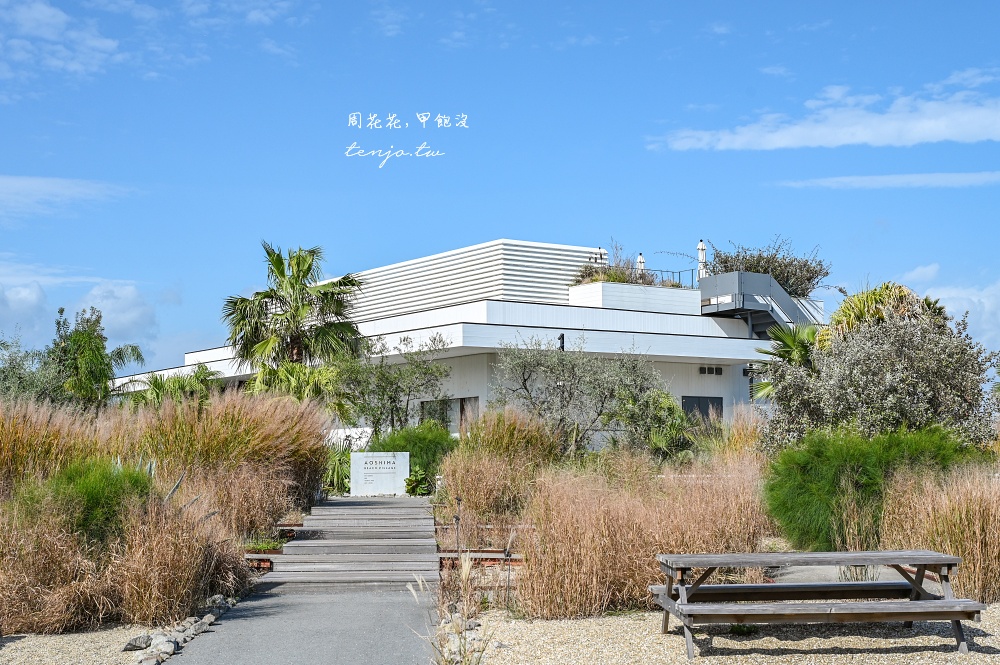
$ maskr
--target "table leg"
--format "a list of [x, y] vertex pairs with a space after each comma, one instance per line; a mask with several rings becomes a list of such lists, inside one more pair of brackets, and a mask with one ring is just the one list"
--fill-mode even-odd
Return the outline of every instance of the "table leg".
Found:
[[[926, 567], [921, 565], [922, 566], [917, 566], [914, 578], [916, 582], [922, 589], [925, 577]], [[909, 596], [911, 601], [919, 600], [921, 595], [919, 592], [914, 589]], [[913, 621], [907, 621], [903, 623], [905, 628], [912, 628], [913, 624]]]
[[[666, 607], [664, 607], [661, 629], [661, 634], [666, 634], [669, 629], [669, 619], [670, 613]], [[669, 599], [672, 595], [672, 590], [675, 582], [673, 578], [667, 575], [667, 583], [665, 592]]]
[[[688, 660], [694, 660], [694, 649], [692, 632], [690, 627], [687, 622], [682, 620], [683, 631], [684, 633]], [[679, 570], [677, 584], [679, 596], [679, 603], [683, 604], [687, 604], [687, 586], [684, 579], [684, 570]]]
[[[958, 644], [958, 648], [959, 652], [968, 654], [968, 644], [964, 634], [963, 628], [960, 620], [952, 620], [952, 625], [953, 633]], [[952, 570], [952, 566], [947, 566], [940, 572], [940, 577], [944, 598], [948, 600], [954, 599], [954, 595], [950, 583], [950, 575]]]

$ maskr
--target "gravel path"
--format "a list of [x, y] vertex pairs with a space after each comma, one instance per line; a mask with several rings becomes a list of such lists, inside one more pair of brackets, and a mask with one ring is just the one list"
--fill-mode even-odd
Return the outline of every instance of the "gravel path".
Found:
[[[952, 663], [967, 665], [1000, 662], [1000, 605], [993, 605], [985, 612], [981, 623], [963, 622], [970, 645], [970, 655], [958, 654], [949, 622], [915, 622], [913, 630], [906, 630], [900, 623], [868, 624], [760, 626], [756, 633], [746, 637], [729, 634], [728, 626], [702, 626], [694, 632], [696, 652], [707, 663], [773, 663], [820, 664], [863, 663], [867, 664]], [[660, 635], [661, 613], [639, 613], [580, 620], [532, 621], [509, 619], [505, 612], [488, 612], [481, 619], [489, 639], [484, 665], [576, 665], [580, 663], [601, 663], [606, 665], [659, 664], [687, 665], [684, 639], [675, 619], [668, 634]]]
[[0, 637], [0, 662], [4, 665], [120, 665], [134, 665], [136, 659], [132, 655], [122, 652], [122, 648], [130, 638], [147, 630], [141, 627], [124, 626], [89, 632], [54, 635], [13, 635]]

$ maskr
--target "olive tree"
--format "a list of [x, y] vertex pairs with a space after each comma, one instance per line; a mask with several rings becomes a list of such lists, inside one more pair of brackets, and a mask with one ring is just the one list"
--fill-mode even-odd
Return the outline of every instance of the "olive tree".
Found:
[[773, 416], [769, 425], [770, 438], [787, 441], [801, 437], [808, 429], [847, 425], [868, 436], [895, 431], [901, 428], [917, 429], [940, 423], [959, 432], [970, 442], [983, 443], [992, 437], [992, 419], [996, 411], [996, 395], [987, 388], [988, 376], [998, 365], [999, 354], [987, 350], [968, 335], [966, 318], [942, 326], [940, 318], [909, 318], [890, 315], [882, 320], [862, 323], [847, 334], [832, 336], [828, 348], [816, 348], [812, 355], [812, 369], [787, 363], [772, 363], [768, 370], [773, 389]]
[[579, 451], [601, 433], [631, 445], [648, 445], [651, 431], [659, 421], [660, 412], [664, 411], [662, 397], [666, 394], [661, 377], [649, 359], [634, 352], [606, 355], [585, 352], [583, 337], [562, 351], [553, 340], [531, 338], [522, 345], [504, 344], [499, 348], [495, 367], [494, 406], [514, 406], [544, 420], [565, 436], [565, 451], [571, 453]]
[[[438, 355], [450, 345], [441, 335], [437, 334], [417, 345], [408, 337], [401, 338], [396, 346], [391, 348], [382, 337], [365, 340], [358, 356], [342, 356], [332, 364], [339, 378], [339, 387], [351, 415], [345, 419], [372, 428], [372, 438], [377, 438], [391, 430], [408, 426], [420, 417], [418, 410], [421, 401], [431, 401], [442, 405], [450, 396], [444, 388], [444, 381], [450, 376], [450, 367], [437, 361]], [[429, 416], [447, 425], [447, 413], [441, 409]]]

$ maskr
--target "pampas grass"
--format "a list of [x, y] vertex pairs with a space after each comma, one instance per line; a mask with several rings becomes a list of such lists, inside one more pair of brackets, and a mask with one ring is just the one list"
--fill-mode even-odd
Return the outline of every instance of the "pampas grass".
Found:
[[930, 549], [960, 556], [962, 561], [953, 580], [957, 595], [989, 603], [1000, 602], [1000, 466], [995, 465], [955, 468], [942, 478], [931, 475], [909, 476], [899, 475], [891, 482], [887, 492], [882, 523], [882, 547], [889, 549]]
[[[190, 615], [208, 594], [233, 594], [246, 587], [252, 576], [241, 547], [246, 536], [268, 530], [294, 506], [307, 507], [315, 497], [325, 468], [327, 417], [316, 404], [288, 399], [229, 392], [212, 396], [206, 403], [193, 400], [140, 408], [110, 406], [98, 412], [24, 402], [0, 403], [0, 624], [5, 632], [54, 632], [90, 628], [109, 621], [162, 623]], [[153, 492], [122, 503], [113, 522], [120, 527], [96, 530], [89, 540], [74, 532], [73, 521], [79, 510], [56, 501], [28, 504], [20, 487], [39, 486], [85, 461], [153, 474]]]
[[[658, 553], [683, 552], [756, 552], [763, 538], [773, 533], [760, 496], [760, 468], [754, 457], [711, 462], [679, 470], [669, 470], [660, 478], [617, 485], [607, 476], [584, 470], [548, 470], [539, 477], [525, 515], [533, 530], [521, 538], [525, 562], [519, 573], [518, 598], [522, 610], [529, 616], [548, 619], [593, 616], [611, 610], [650, 608], [648, 585], [664, 581], [655, 557]], [[750, 571], [750, 579], [760, 577], [760, 572]]]

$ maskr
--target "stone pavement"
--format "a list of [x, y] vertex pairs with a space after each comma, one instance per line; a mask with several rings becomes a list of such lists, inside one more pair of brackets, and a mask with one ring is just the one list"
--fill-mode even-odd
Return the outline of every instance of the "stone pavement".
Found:
[[[401, 498], [336, 498], [316, 506], [281, 555], [272, 556], [275, 571], [262, 576], [255, 593], [245, 599], [168, 662], [180, 665], [281, 665], [285, 664], [374, 665], [428, 665], [433, 653], [429, 638], [436, 615], [438, 567], [433, 521], [427, 499]], [[417, 577], [433, 585], [421, 592]]]
[[343, 586], [319, 593], [264, 591], [245, 598], [206, 632], [186, 645], [169, 663], [180, 665], [426, 665], [431, 662], [432, 649], [426, 637], [432, 630], [432, 616], [436, 611], [436, 593], [430, 592], [418, 593], [418, 599], [408, 590], [397, 586], [356, 588]]

